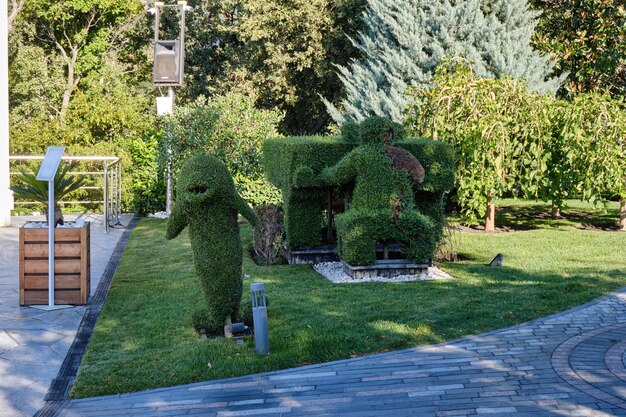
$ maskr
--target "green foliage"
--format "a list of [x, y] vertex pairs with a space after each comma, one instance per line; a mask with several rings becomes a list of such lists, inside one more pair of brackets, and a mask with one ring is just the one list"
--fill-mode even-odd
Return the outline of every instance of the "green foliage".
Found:
[[287, 2], [280, 0], [249, 0], [244, 2], [232, 0], [214, 0], [210, 1], [189, 1], [199, 11], [189, 15], [186, 58], [189, 80], [182, 93], [188, 102], [201, 95], [212, 96], [228, 92], [243, 92], [254, 97], [255, 104], [265, 109], [278, 109], [286, 114], [280, 125], [281, 131], [297, 134], [316, 132], [324, 129], [328, 119], [320, 94], [334, 101], [340, 98], [341, 88], [333, 63], [346, 64], [355, 54], [355, 49], [345, 38], [345, 34], [354, 35], [360, 24], [358, 16], [362, 8], [361, 0], [298, 0]]
[[164, 134], [160, 131], [158, 132], [152, 132], [142, 139], [135, 139], [128, 142], [128, 149], [130, 157], [130, 161], [128, 172], [131, 178], [131, 182], [130, 191], [133, 199], [132, 204], [133, 209], [136, 214], [141, 215], [162, 211], [165, 206], [165, 188], [164, 173], [158, 162], [159, 150], [159, 138]]
[[[300, 137], [276, 138], [266, 142], [263, 147], [263, 163], [269, 179], [274, 184], [282, 189], [284, 197], [285, 225], [288, 246], [292, 248], [316, 246], [322, 244], [323, 214], [330, 194], [338, 192], [350, 192], [354, 186], [349, 177], [327, 184], [319, 177], [326, 168], [335, 166], [342, 160], [349, 165], [346, 159], [353, 160], [367, 157], [366, 146], [357, 147], [353, 140], [348, 142], [339, 137]], [[408, 185], [406, 176], [388, 168], [389, 158], [376, 154], [373, 159], [379, 158], [384, 163], [369, 167], [366, 160], [357, 168], [336, 168], [338, 175], [346, 173], [353, 174], [373, 175], [379, 171], [385, 174], [392, 173], [391, 185], [398, 184], [410, 188], [413, 193], [406, 193], [402, 196], [407, 207], [411, 206], [430, 218], [423, 223], [433, 222], [438, 225], [443, 221], [442, 202], [443, 193], [451, 188], [454, 182], [453, 149], [449, 144], [426, 140], [406, 139], [394, 145], [407, 151], [421, 162], [426, 171], [425, 180], [421, 183]], [[380, 197], [381, 202], [390, 191], [382, 186], [374, 186], [369, 193], [367, 187], [363, 188], [364, 199]], [[371, 119], [371, 127], [380, 126], [376, 121], [385, 126], [401, 130], [399, 126], [380, 119]], [[379, 150], [384, 150], [385, 146], [380, 143], [373, 146]], [[360, 132], [362, 126], [354, 126], [352, 132]], [[351, 207], [360, 199], [355, 193]], [[350, 215], [343, 224], [348, 228], [350, 223]], [[365, 130], [377, 131], [373, 128]], [[406, 222], [414, 222], [412, 218]], [[405, 221], [402, 215], [401, 223]], [[386, 133], [390, 130], [381, 130]]]
[[610, 0], [530, 0], [531, 4], [541, 12], [534, 41], [538, 48], [551, 54], [556, 60], [555, 69], [567, 75], [568, 82], [563, 86], [562, 93], [572, 95], [582, 92], [589, 92], [598, 90], [615, 95], [626, 95], [626, 31], [626, 9], [623, 2]]
[[242, 291], [242, 248], [237, 220], [239, 213], [254, 225], [258, 220], [255, 213], [242, 198], [238, 195], [231, 177], [225, 165], [214, 156], [198, 154], [184, 163], [178, 178], [178, 192], [175, 205], [170, 215], [166, 235], [167, 239], [175, 239], [188, 224], [192, 245], [194, 264], [202, 286], [207, 306], [207, 313], [203, 320], [209, 332], [222, 335], [226, 318], [235, 318], [239, 310]]
[[488, 200], [510, 193], [532, 196], [538, 196], [543, 186], [543, 178], [547, 168], [548, 154], [544, 150], [552, 139], [551, 111], [554, 100], [550, 97], [528, 92], [522, 81], [506, 78], [500, 80], [479, 78], [468, 64], [447, 62], [438, 67], [432, 88], [419, 88], [411, 90], [412, 101], [407, 113], [407, 123], [414, 134], [454, 143], [456, 151], [457, 198], [467, 222], [475, 222], [478, 217], [485, 217]]
[[567, 161], [563, 169], [570, 168], [576, 175], [574, 190], [580, 193], [582, 199], [593, 203], [605, 201], [606, 193], [626, 199], [626, 144], [624, 140], [626, 136], [626, 107], [622, 100], [611, 99], [610, 95], [590, 94], [580, 94], [570, 103], [561, 110], [558, 141], [562, 144], [561, 153]]
[[[17, 178], [16, 182], [11, 188], [16, 197], [24, 199], [28, 201], [35, 201], [44, 204], [46, 208], [46, 215], [50, 209], [48, 202], [48, 183], [45, 181], [40, 181], [36, 179], [37, 175], [36, 171], [29, 172], [23, 169]], [[63, 215], [57, 202], [67, 195], [79, 189], [84, 183], [84, 178], [77, 178], [72, 175], [68, 175], [71, 165], [63, 165], [57, 170], [54, 180], [54, 196], [55, 218], [57, 223], [63, 224]]]
[[[177, 108], [171, 121], [171, 126], [173, 134], [169, 142], [172, 150], [173, 171], [177, 172], [184, 161], [192, 155], [201, 152], [213, 154], [222, 160], [234, 176], [236, 189], [252, 204], [271, 204], [280, 202], [279, 191], [264, 181], [259, 159], [262, 143], [267, 139], [278, 135], [276, 128], [283, 114], [276, 110], [260, 110], [255, 107], [252, 98], [239, 94], [232, 93], [209, 100], [201, 99], [191, 104]], [[165, 159], [166, 153], [161, 158]]]
[[471, 61], [479, 77], [500, 78], [508, 76], [525, 79], [530, 91], [555, 92], [563, 79], [550, 77], [553, 65], [549, 63], [549, 58], [534, 50], [530, 44], [538, 13], [529, 11], [526, 0], [514, 0], [425, 1], [367, 0], [363, 19], [364, 28], [352, 42], [361, 54], [361, 59], [352, 61], [348, 67], [338, 63], [339, 75], [345, 91], [345, 96], [339, 109], [329, 102], [325, 103], [330, 114], [339, 125], [349, 121], [360, 121], [371, 115], [385, 116], [402, 123], [404, 110], [408, 102], [405, 92], [408, 87], [417, 87], [431, 84], [436, 66], [447, 55], [462, 56]]
[[[21, 174], [17, 179], [17, 183], [10, 189], [19, 197], [32, 200], [42, 203], [48, 203], [48, 183], [45, 181], [36, 180], [37, 172], [35, 171], [29, 172], [25, 170], [21, 170]], [[68, 194], [78, 189], [83, 185], [84, 179], [67, 174], [70, 170], [70, 165], [63, 165], [56, 172], [54, 180], [54, 193], [55, 203], [60, 200]]]
[[[414, 202], [416, 184], [423, 181], [423, 168], [415, 158], [404, 150], [391, 146], [395, 141], [402, 139], [403, 128], [389, 119], [375, 116], [366, 119], [360, 123], [360, 144], [335, 164], [324, 169], [319, 177], [322, 185], [333, 187], [340, 187], [354, 181], [356, 185], [352, 194], [349, 208], [345, 213], [337, 215], [335, 219], [338, 239], [338, 253], [343, 260], [351, 264], [372, 264], [376, 259], [375, 247], [377, 242], [399, 242], [403, 244], [403, 253], [417, 262], [425, 262], [432, 259], [441, 229], [436, 227], [432, 220], [417, 212]], [[414, 179], [415, 174], [420, 178]], [[416, 174], [421, 171], [422, 175]]]

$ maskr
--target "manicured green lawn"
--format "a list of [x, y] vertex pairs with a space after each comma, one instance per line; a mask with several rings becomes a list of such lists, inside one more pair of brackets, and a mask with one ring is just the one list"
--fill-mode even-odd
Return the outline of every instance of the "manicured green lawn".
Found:
[[[466, 261], [440, 266], [454, 276], [454, 280], [405, 283], [334, 285], [307, 266], [258, 267], [246, 256], [243, 270], [252, 277], [244, 282], [246, 290], [253, 281], [265, 281], [270, 299], [269, 314], [272, 353], [266, 357], [255, 356], [253, 340], [239, 346], [230, 340], [201, 340], [194, 332], [190, 315], [202, 305], [199, 285], [193, 269], [187, 231], [176, 241], [165, 241], [165, 221], [142, 220], [133, 233], [80, 369], [73, 391], [74, 398], [125, 392], [266, 371], [443, 341], [507, 326], [550, 314], [582, 303], [626, 285], [626, 233], [581, 229], [596, 221], [584, 212], [590, 207], [578, 207], [580, 216], [552, 223], [541, 213], [549, 209], [545, 204], [504, 201], [502, 205], [515, 205], [499, 213], [500, 222], [512, 228], [527, 226], [528, 230], [490, 234], [463, 232], [461, 251]], [[485, 265], [500, 251], [506, 255], [505, 267], [491, 269]], [[614, 209], [600, 223], [616, 221]], [[242, 234], [249, 243], [249, 228], [245, 227]]]

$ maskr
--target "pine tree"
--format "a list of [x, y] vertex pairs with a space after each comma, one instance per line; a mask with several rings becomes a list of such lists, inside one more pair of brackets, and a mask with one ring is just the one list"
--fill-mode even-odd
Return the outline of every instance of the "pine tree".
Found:
[[526, 0], [434, 0], [368, 0], [363, 16], [364, 29], [357, 38], [351, 40], [361, 53], [361, 59], [352, 61], [348, 66], [336, 66], [346, 94], [341, 103], [342, 111], [326, 101], [327, 110], [336, 122], [359, 121], [371, 115], [387, 116], [398, 122], [403, 120], [402, 114], [408, 102], [406, 91], [409, 86], [428, 85], [440, 60], [448, 56], [461, 56], [473, 63], [476, 73], [481, 77], [500, 78], [506, 76], [526, 79], [529, 90], [553, 94], [561, 82], [560, 78], [549, 77], [553, 66], [547, 57], [534, 50], [530, 43], [536, 22], [537, 14], [529, 10]]

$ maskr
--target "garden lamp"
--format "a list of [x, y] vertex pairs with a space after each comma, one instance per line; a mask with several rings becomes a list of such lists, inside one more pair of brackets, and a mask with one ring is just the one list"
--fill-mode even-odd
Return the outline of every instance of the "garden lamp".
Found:
[[254, 333], [256, 350], [257, 354], [262, 355], [268, 354], [270, 352], [269, 341], [269, 332], [268, 327], [265, 291], [265, 287], [264, 283], [253, 283], [250, 288], [251, 288], [252, 307], [253, 313]]

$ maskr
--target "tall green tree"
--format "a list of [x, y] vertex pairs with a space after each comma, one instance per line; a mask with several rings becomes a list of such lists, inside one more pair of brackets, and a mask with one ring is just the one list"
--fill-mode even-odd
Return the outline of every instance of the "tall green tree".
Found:
[[341, 124], [347, 121], [360, 120], [372, 114], [387, 116], [402, 122], [402, 113], [408, 102], [405, 92], [407, 87], [428, 85], [439, 62], [447, 55], [463, 56], [472, 62], [477, 75], [481, 77], [500, 78], [506, 75], [525, 79], [530, 91], [555, 93], [561, 79], [551, 77], [552, 66], [548, 58], [532, 48], [530, 42], [536, 22], [537, 13], [529, 11], [526, 0], [507, 1], [503, 0], [439, 0], [435, 1], [413, 0], [399, 2], [392, 0], [368, 0], [363, 17], [364, 28], [352, 42], [362, 54], [362, 59], [352, 61], [349, 66], [337, 66], [346, 95], [338, 108], [327, 102], [327, 107], [334, 120]]
[[64, 85], [61, 101], [57, 106], [59, 118], [63, 121], [69, 107], [71, 98], [82, 78], [102, 65], [102, 57], [108, 53], [114, 39], [130, 17], [144, 12], [140, 2], [117, 0], [33, 0], [24, 5], [21, 16], [32, 26], [32, 31], [29, 35], [31, 44], [36, 44], [48, 53], [58, 54], [63, 63], [64, 77]]
[[[312, 133], [322, 130], [330, 119], [320, 96], [324, 96], [335, 102], [340, 99], [341, 84], [332, 63], [346, 64], [357, 51], [345, 38], [346, 34], [355, 35], [360, 24], [358, 16], [362, 8], [361, 0], [246, 0], [189, 0], [195, 11], [188, 16], [186, 55], [187, 84], [178, 95], [186, 102], [191, 102], [197, 97], [219, 95], [231, 91], [255, 97], [256, 106], [266, 109], [278, 108], [286, 114], [280, 130], [290, 133]], [[167, 24], [172, 37], [177, 29], [175, 19]]]
[[597, 90], [615, 95], [626, 96], [626, 5], [623, 1], [607, 0], [529, 0], [533, 7], [542, 12], [540, 17], [534, 42], [539, 49], [549, 53], [558, 61], [555, 69], [568, 77], [559, 94], [570, 96], [580, 92], [589, 92]]

